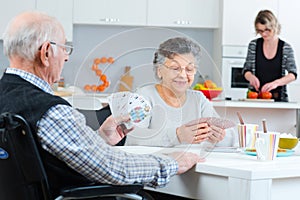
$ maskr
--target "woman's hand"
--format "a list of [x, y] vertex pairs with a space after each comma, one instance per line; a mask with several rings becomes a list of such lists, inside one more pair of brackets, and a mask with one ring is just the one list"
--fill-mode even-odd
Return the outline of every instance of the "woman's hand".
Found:
[[180, 143], [190, 143], [188, 144], [195, 143], [199, 143], [203, 141], [208, 139], [211, 129], [208, 125], [207, 123], [198, 123], [198, 124], [190, 126], [183, 125], [177, 128], [176, 131], [177, 136]]
[[218, 127], [213, 125], [210, 126], [211, 130], [209, 135], [209, 139], [208, 139], [211, 143], [215, 143], [219, 142], [224, 139], [226, 133], [224, 129]]
[[133, 128], [129, 129], [128, 130], [124, 124], [122, 123], [127, 122], [130, 120], [129, 116], [127, 117], [114, 118], [111, 116], [106, 119], [98, 130], [100, 135], [108, 144], [113, 145], [117, 144], [120, 141], [132, 130], [133, 130]]
[[261, 92], [268, 92], [278, 87], [279, 85], [278, 86], [277, 81], [273, 81], [273, 82], [266, 83], [261, 89]]
[[260, 82], [258, 78], [250, 72], [246, 72], [245, 74], [245, 78], [249, 81], [250, 85], [251, 85], [256, 89], [254, 90], [259, 91], [260, 86]]

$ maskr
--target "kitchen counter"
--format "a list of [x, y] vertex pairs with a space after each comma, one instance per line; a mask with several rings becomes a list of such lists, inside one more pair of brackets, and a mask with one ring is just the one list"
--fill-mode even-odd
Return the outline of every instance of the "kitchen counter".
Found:
[[213, 100], [211, 101], [214, 107], [229, 107], [252, 108], [266, 108], [285, 109], [300, 109], [300, 102], [273, 102], [269, 101], [265, 102], [261, 101], [246, 101], [240, 100], [242, 101], [235, 100], [231, 100], [227, 101], [223, 100]]
[[234, 121], [238, 123], [237, 112], [241, 113], [246, 123], [254, 123], [260, 125], [263, 118], [267, 120], [269, 130], [275, 130], [279, 132], [283, 132], [290, 133], [300, 138], [300, 102], [275, 102], [249, 101], [245, 101], [231, 100], [227, 101], [223, 100], [213, 100], [211, 102], [214, 107], [219, 114], [223, 117]]
[[[298, 192], [300, 181], [300, 157], [298, 149], [292, 156], [284, 157], [278, 157], [273, 161], [262, 162], [257, 160], [256, 156], [247, 155], [242, 152], [234, 153], [213, 152], [208, 154], [205, 162], [199, 163], [185, 174], [175, 176], [171, 178], [170, 182], [166, 187], [157, 189], [149, 188], [145, 188], [151, 190], [194, 199], [211, 200], [221, 199], [228, 200], [266, 200], [299, 199]], [[156, 152], [171, 152], [171, 148], [167, 148], [130, 146], [120, 147], [125, 151], [133, 152], [146, 153], [148, 152], [152, 154]], [[180, 150], [199, 153], [199, 149], [196, 144], [189, 148], [185, 147]], [[181, 148], [174, 148], [177, 152]]]

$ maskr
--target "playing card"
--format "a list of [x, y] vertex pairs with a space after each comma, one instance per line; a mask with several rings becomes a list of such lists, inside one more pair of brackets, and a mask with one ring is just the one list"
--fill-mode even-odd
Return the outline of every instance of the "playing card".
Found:
[[130, 97], [128, 103], [128, 110], [130, 117], [132, 123], [137, 126], [142, 127], [148, 127], [148, 123], [149, 121], [145, 119], [149, 119], [151, 111], [151, 106], [149, 102], [142, 96], [135, 93], [133, 93]]
[[201, 118], [194, 120], [193, 120], [187, 123], [186, 125], [189, 126], [195, 125], [199, 123], [204, 123], [204, 122], [208, 123], [209, 126], [213, 125], [223, 129], [231, 128], [235, 126], [235, 123], [230, 120], [226, 119], [219, 118], [215, 117], [203, 117], [205, 118]]
[[151, 107], [148, 101], [144, 99], [144, 97], [135, 93], [127, 92], [117, 92], [119, 93], [114, 93], [108, 97], [108, 102], [110, 106], [113, 118], [114, 117], [126, 116], [129, 115], [130, 119], [130, 121], [123, 124], [129, 129], [133, 127], [131, 126], [147, 127], [148, 125], [147, 121], [149, 121], [145, 119], [149, 119], [151, 111]]
[[113, 117], [120, 117], [128, 115], [128, 103], [129, 97], [133, 94], [130, 92], [116, 92], [118, 93], [114, 93], [109, 96], [108, 97], [108, 101], [112, 114]]

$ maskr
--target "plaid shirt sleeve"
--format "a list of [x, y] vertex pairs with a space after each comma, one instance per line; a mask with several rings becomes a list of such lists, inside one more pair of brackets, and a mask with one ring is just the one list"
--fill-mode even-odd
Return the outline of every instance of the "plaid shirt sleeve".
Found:
[[94, 131], [86, 125], [84, 116], [76, 110], [69, 106], [63, 105], [58, 105], [51, 107], [37, 124], [37, 133], [43, 148], [75, 170], [92, 181], [110, 184], [129, 184], [139, 182], [151, 187], [163, 187], [169, 182], [170, 177], [176, 174], [178, 169], [178, 163], [172, 158], [150, 155], [143, 155], [131, 154], [111, 147]]

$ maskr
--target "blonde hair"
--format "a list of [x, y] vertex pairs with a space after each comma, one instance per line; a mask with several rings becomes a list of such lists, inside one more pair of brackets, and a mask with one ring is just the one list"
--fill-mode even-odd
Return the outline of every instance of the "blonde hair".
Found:
[[258, 32], [256, 28], [256, 25], [259, 23], [266, 26], [268, 29], [273, 30], [275, 34], [279, 35], [281, 30], [281, 26], [278, 21], [278, 20], [274, 14], [269, 10], [261, 10], [257, 15], [254, 24], [257, 35], [258, 33]]

